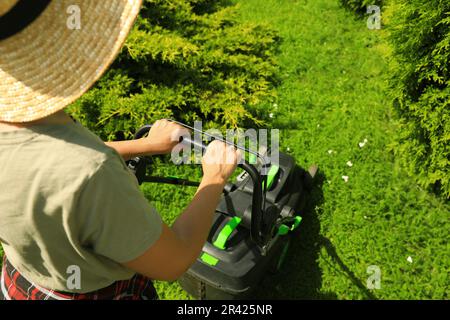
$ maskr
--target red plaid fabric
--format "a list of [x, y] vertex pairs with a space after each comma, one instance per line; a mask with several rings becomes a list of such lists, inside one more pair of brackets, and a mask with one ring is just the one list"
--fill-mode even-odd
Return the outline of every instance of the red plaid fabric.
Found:
[[151, 280], [141, 275], [136, 275], [132, 278], [128, 280], [118, 281], [107, 287], [96, 291], [84, 294], [80, 294], [59, 292], [53, 290], [45, 289], [27, 280], [10, 264], [8, 260], [4, 256], [1, 278], [0, 300], [157, 300], [158, 296]]

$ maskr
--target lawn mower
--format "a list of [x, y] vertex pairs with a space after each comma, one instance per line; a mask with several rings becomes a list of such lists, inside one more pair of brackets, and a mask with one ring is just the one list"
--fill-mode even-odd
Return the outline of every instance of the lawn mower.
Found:
[[[261, 159], [266, 159], [261, 154], [253, 153], [258, 159], [255, 164], [243, 163], [238, 165], [244, 171], [232, 182], [227, 183], [216, 211], [208, 238], [198, 259], [178, 281], [184, 290], [197, 299], [247, 299], [251, 298], [262, 279], [269, 272], [278, 272], [286, 255], [291, 239], [291, 234], [299, 225], [302, 219], [299, 213], [303, 210], [317, 167], [313, 166], [307, 171], [296, 166], [295, 161], [290, 155], [279, 152], [279, 162], [270, 164], [270, 168], [262, 169], [265, 165]], [[148, 166], [151, 160], [145, 157], [137, 157], [127, 162], [128, 166], [135, 174], [140, 184], [148, 182], [173, 184], [183, 186], [199, 186], [198, 182], [172, 177], [155, 177], [148, 174]], [[206, 146], [201, 142], [185, 137], [179, 142], [205, 150]], [[145, 125], [135, 135], [136, 140], [143, 137], [151, 130], [151, 125]], [[241, 149], [252, 154], [250, 150], [237, 146]], [[184, 128], [195, 129], [180, 123]]]

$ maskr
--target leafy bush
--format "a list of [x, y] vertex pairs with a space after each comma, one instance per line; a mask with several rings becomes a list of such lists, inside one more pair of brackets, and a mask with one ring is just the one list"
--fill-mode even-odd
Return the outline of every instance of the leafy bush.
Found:
[[367, 6], [372, 5], [376, 5], [380, 6], [383, 4], [383, 0], [340, 0], [342, 5], [360, 14], [364, 14], [367, 10]]
[[207, 122], [234, 127], [240, 125], [259, 125], [264, 111], [260, 106], [262, 102], [270, 100], [275, 94], [272, 86], [276, 69], [273, 54], [276, 48], [277, 37], [274, 31], [263, 25], [238, 23], [234, 6], [230, 6], [227, 1], [207, 0], [145, 0], [141, 13], [118, 58], [110, 69], [93, 88], [69, 108], [69, 112], [86, 126], [105, 139], [118, 139], [129, 138], [136, 128], [145, 123], [149, 123], [161, 118], [173, 118], [190, 123], [195, 119], [201, 119]]
[[391, 66], [391, 91], [394, 101], [394, 107], [399, 118], [400, 126], [399, 136], [394, 149], [408, 169], [411, 174], [416, 175], [420, 184], [425, 187], [431, 187], [447, 196], [450, 196], [450, 2], [441, 0], [424, 1], [420, 0], [396, 0], [390, 6], [386, 15], [389, 29], [389, 39], [392, 45], [393, 59]]

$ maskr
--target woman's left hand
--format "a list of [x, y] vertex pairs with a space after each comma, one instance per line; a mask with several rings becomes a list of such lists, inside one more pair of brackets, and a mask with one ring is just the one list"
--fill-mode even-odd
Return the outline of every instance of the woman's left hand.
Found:
[[170, 121], [166, 120], [157, 120], [153, 125], [146, 138], [141, 139], [144, 144], [144, 150], [145, 155], [161, 154], [165, 154], [170, 153], [175, 146], [179, 143], [181, 136], [188, 134], [188, 130], [180, 125]]
[[189, 135], [189, 131], [185, 128], [175, 123], [165, 120], [158, 120], [153, 125], [147, 137], [137, 140], [106, 142], [106, 145], [114, 149], [122, 156], [124, 160], [129, 160], [137, 156], [147, 156], [170, 153], [171, 151], [179, 142], [180, 136]]

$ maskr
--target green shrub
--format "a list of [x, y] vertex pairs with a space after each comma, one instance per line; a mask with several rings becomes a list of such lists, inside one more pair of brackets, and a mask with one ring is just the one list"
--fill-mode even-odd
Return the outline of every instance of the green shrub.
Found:
[[234, 7], [224, 1], [204, 0], [145, 0], [141, 13], [134, 28], [130, 34], [120, 55], [110, 69], [93, 88], [69, 108], [70, 113], [82, 123], [105, 139], [118, 139], [129, 138], [136, 128], [145, 123], [150, 123], [161, 118], [173, 118], [189, 123], [195, 119], [230, 127], [260, 124], [265, 112], [260, 105], [274, 98], [273, 84], [276, 67], [273, 57], [276, 47], [277, 37], [274, 31], [263, 25], [238, 23]]
[[400, 124], [400, 130], [394, 150], [412, 175], [416, 175], [421, 186], [429, 187], [450, 197], [450, 2], [441, 0], [396, 0], [390, 5], [386, 16], [393, 57], [391, 65], [391, 91], [394, 101], [394, 105]]
[[383, 0], [340, 0], [341, 4], [346, 7], [360, 14], [365, 14], [367, 11], [367, 6], [372, 5], [376, 5], [380, 6], [383, 4]]

